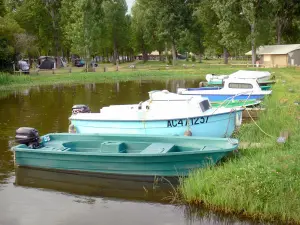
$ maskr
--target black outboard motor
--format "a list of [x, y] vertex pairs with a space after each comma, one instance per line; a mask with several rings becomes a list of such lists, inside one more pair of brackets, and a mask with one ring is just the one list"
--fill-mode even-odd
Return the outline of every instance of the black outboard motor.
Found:
[[72, 114], [83, 113], [90, 113], [91, 111], [89, 107], [85, 105], [74, 105], [72, 108]]
[[17, 143], [21, 144], [25, 144], [29, 147], [34, 149], [39, 147], [39, 135], [38, 131], [34, 128], [26, 127], [21, 127], [16, 130], [16, 134], [15, 139]]

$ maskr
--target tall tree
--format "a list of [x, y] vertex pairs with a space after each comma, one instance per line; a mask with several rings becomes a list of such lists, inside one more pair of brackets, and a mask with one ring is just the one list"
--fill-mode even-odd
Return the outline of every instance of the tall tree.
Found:
[[272, 8], [272, 16], [273, 14], [275, 19], [274, 22], [276, 33], [276, 38], [277, 44], [281, 44], [282, 40], [282, 35], [288, 27], [292, 25], [293, 21], [300, 13], [300, 4], [299, 0], [269, 0], [271, 4]]
[[266, 35], [260, 35], [266, 33], [267, 29], [265, 28], [269, 27], [267, 16], [268, 14], [268, 7], [266, 2], [261, 0], [213, 0], [213, 8], [219, 18], [218, 27], [222, 35], [221, 43], [228, 49], [232, 49], [243, 46], [246, 40], [250, 40], [252, 51], [252, 64], [254, 65], [256, 61], [256, 47], [260, 43], [266, 41], [269, 37]]
[[[196, 23], [201, 24], [197, 26], [201, 26], [202, 30], [202, 37], [203, 45], [206, 49], [206, 52], [210, 52], [214, 54], [215, 55], [221, 54], [224, 49], [224, 44], [222, 44], [221, 39], [222, 39], [222, 35], [218, 26], [219, 22], [219, 19], [217, 15], [213, 9], [213, 2], [210, 0], [202, 0], [199, 4], [195, 11], [195, 17], [196, 15], [198, 21]], [[227, 61], [227, 54], [226, 53], [224, 58], [226, 64]]]
[[116, 63], [118, 59], [119, 55], [118, 49], [119, 50], [120, 49], [123, 39], [126, 34], [126, 28], [127, 30], [126, 21], [127, 5], [125, 0], [112, 0], [110, 1], [104, 1], [103, 4], [104, 14], [105, 28], [107, 33], [106, 33], [111, 42], [113, 50], [113, 63]]
[[[14, 13], [11, 13], [20, 25], [26, 32], [30, 36], [34, 36], [39, 49], [39, 54], [43, 54], [47, 55], [49, 54], [54, 54], [53, 47], [53, 42], [52, 21], [43, 4], [40, 0], [26, 0], [26, 1], [19, 3], [14, 4]], [[13, 4], [12, 0], [10, 4]]]
[[15, 46], [15, 35], [23, 33], [24, 31], [15, 20], [8, 15], [3, 13], [3, 18], [1, 15], [0, 18], [0, 70], [10, 70], [12, 69], [11, 65], [12, 61], [16, 61]]
[[65, 40], [65, 45], [71, 46], [71, 53], [78, 54], [83, 56], [89, 60], [90, 56], [95, 54], [100, 49], [99, 44], [101, 41], [103, 26], [103, 15], [102, 0], [97, 1], [95, 0], [62, 0], [62, 6], [60, 11], [61, 17], [61, 21], [60, 25], [63, 31], [63, 36]]
[[137, 52], [141, 51], [143, 56], [143, 60], [146, 61], [148, 60], [148, 52], [149, 52], [151, 48], [149, 36], [147, 32], [149, 28], [149, 23], [147, 16], [147, 5], [143, 4], [143, 1], [136, 1], [136, 2], [131, 11], [132, 11], [132, 17], [133, 15], [132, 22], [132, 29], [135, 48], [136, 52]]
[[182, 31], [186, 31], [189, 27], [191, 23], [193, 9], [192, 11], [192, 1], [187, 0], [183, 3], [182, 0], [171, 0], [173, 1], [165, 0], [153, 0], [149, 2], [151, 2], [152, 8], [157, 9], [155, 14], [153, 14], [153, 17], [156, 17], [157, 26], [158, 34], [161, 40], [164, 40], [171, 43], [172, 48], [173, 66], [176, 62], [176, 53], [177, 51], [176, 46], [180, 37]]
[[4, 0], [0, 0], [0, 16], [2, 17], [6, 14], [6, 10], [4, 2]]
[[56, 60], [56, 64], [58, 68], [60, 64], [59, 62], [59, 59], [61, 47], [60, 42], [60, 33], [61, 33], [59, 24], [60, 18], [59, 9], [60, 11], [61, 4], [61, 0], [42, 0], [46, 9], [46, 10], [50, 16], [52, 24], [53, 41], [54, 45]]

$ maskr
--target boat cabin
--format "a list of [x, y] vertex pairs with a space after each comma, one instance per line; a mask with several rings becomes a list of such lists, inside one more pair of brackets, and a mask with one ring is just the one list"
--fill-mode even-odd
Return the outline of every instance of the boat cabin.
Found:
[[231, 93], [234, 93], [239, 92], [237, 93], [244, 92], [257, 92], [255, 91], [260, 92], [262, 89], [259, 85], [256, 79], [241, 79], [234, 78], [230, 78], [223, 80], [224, 85], [222, 86], [224, 87], [214, 87], [194, 88], [186, 88], [188, 89], [183, 88], [179, 88], [177, 89], [177, 93], [180, 94], [184, 91], [213, 91], [217, 90], [219, 91]]
[[126, 105], [111, 105], [107, 107], [100, 108], [100, 113], [110, 113], [116, 110], [120, 110], [124, 113], [130, 111], [144, 111], [149, 112], [149, 110], [156, 112], [160, 111], [164, 113], [172, 111], [197, 111], [203, 112], [203, 113], [212, 108], [212, 107], [208, 99], [200, 96], [191, 96], [179, 95], [165, 90], [159, 91], [153, 91], [149, 92], [149, 100], [142, 102], [138, 104]]

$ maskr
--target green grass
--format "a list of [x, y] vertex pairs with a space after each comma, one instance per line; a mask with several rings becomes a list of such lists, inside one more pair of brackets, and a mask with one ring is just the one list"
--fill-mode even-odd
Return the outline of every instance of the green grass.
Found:
[[[182, 201], [188, 204], [206, 206], [217, 211], [227, 212], [258, 219], [279, 220], [285, 223], [300, 223], [300, 141], [300, 106], [293, 104], [296, 101], [300, 102], [300, 77], [298, 70], [288, 69], [281, 69], [277, 71], [278, 83], [274, 86], [272, 96], [264, 102], [268, 110], [262, 114], [257, 122], [258, 127], [253, 123], [244, 124], [236, 135], [241, 142], [254, 142], [261, 143], [261, 147], [240, 151], [236, 157], [230, 159], [219, 166], [213, 167], [207, 169], [194, 171], [189, 178], [182, 181], [179, 190], [180, 196]], [[286, 144], [278, 144], [276, 140], [282, 130], [288, 130], [291, 136]], [[266, 135], [259, 130], [258, 126], [268, 134]]]
[[0, 72], [0, 89], [3, 86], [7, 86], [17, 84], [24, 84], [22, 83], [30, 84], [32, 81], [31, 77], [22, 75], [23, 76], [14, 76], [10, 74]]
[[[142, 79], [145, 80], [156, 80], [173, 78], [174, 79], [205, 79], [205, 75], [209, 73], [228, 74], [240, 69], [252, 69], [245, 67], [238, 67], [219, 65], [219, 66], [202, 63], [198, 63], [179, 61], [176, 66], [168, 66], [163, 62], [154, 61], [145, 63], [141, 62], [135, 62], [136, 68], [135, 70], [128, 67], [134, 63], [128, 63], [120, 64], [119, 71], [116, 71], [116, 66], [109, 64], [101, 64], [96, 70], [96, 72], [83, 72], [83, 68], [72, 67], [72, 73], [69, 73], [69, 68], [63, 68], [55, 70], [55, 74], [52, 74], [52, 70], [45, 71], [41, 71], [37, 74], [35, 70], [31, 70], [31, 75], [19, 75], [17, 72], [15, 75], [7, 74], [0, 74], [0, 90], [9, 90], [26, 87], [57, 84], [73, 84], [96, 83], [121, 81]], [[105, 66], [107, 72], [102, 72]]]
[[[146, 71], [134, 71], [130, 72], [126, 72], [121, 72], [91, 73], [81, 73], [46, 75], [23, 75], [19, 76], [15, 75], [5, 74], [0, 75], [0, 90], [6, 90], [25, 87], [38, 86], [42, 85], [63, 84], [75, 84], [94, 83], [113, 82], [118, 81], [137, 80], [141, 79], [148, 80], [156, 80], [166, 78], [177, 78], [188, 77], [180, 72], [158, 71], [152, 71], [154, 72]], [[200, 75], [196, 74], [192, 74], [187, 76], [195, 79], [195, 77], [205, 79]]]

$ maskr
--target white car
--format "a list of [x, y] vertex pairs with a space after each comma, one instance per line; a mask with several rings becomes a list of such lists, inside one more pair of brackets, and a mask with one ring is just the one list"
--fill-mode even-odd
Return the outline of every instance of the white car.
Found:
[[24, 72], [22, 73], [29, 74], [29, 69], [30, 69], [29, 65], [26, 61], [20, 60], [19, 62], [18, 60], [18, 65], [20, 70]]

